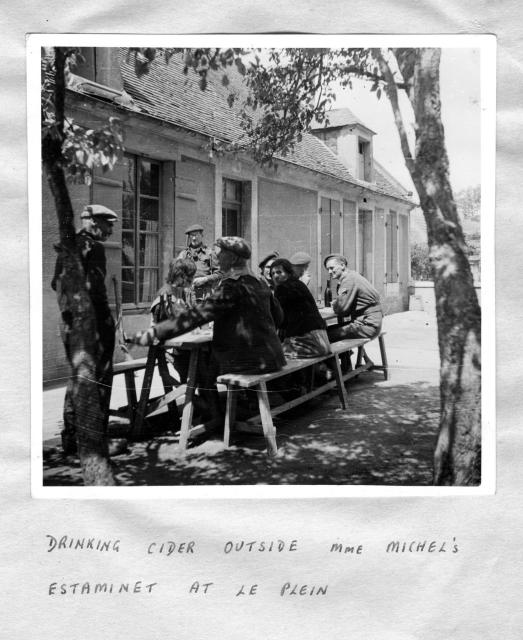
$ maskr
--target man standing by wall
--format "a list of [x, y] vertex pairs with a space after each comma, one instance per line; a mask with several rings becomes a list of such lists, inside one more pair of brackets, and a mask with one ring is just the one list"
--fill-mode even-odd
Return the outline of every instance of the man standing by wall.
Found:
[[337, 295], [332, 304], [333, 311], [340, 317], [349, 319], [346, 324], [339, 326], [334, 326], [327, 328], [330, 342], [347, 338], [375, 338], [380, 333], [383, 317], [379, 295], [369, 281], [355, 271], [348, 269], [346, 258], [339, 254], [331, 254], [325, 258], [324, 264], [331, 278], [338, 281]]
[[182, 250], [179, 254], [177, 258], [193, 260], [196, 266], [196, 272], [193, 283], [193, 288], [197, 302], [203, 300], [206, 296], [210, 294], [215, 286], [221, 278], [217, 260], [215, 255], [211, 249], [203, 243], [203, 227], [197, 223], [187, 228], [185, 232], [187, 239], [187, 248]]
[[[82, 229], [77, 233], [75, 238], [77, 250], [81, 258], [85, 279], [85, 286], [91, 300], [96, 322], [96, 330], [99, 336], [100, 352], [97, 359], [95, 376], [105, 423], [106, 432], [112, 381], [112, 362], [115, 340], [115, 324], [109, 307], [105, 283], [106, 271], [106, 258], [103, 244], [112, 233], [114, 223], [118, 218], [115, 212], [101, 205], [94, 204], [85, 207], [81, 215]], [[75, 454], [77, 450], [77, 434], [73, 398], [75, 382], [71, 376], [68, 382], [64, 403], [64, 427], [61, 435], [64, 454]], [[62, 311], [62, 332], [67, 357], [70, 363], [72, 355], [69, 340], [72, 320], [66, 311]], [[60, 295], [64, 265], [59, 253], [56, 264], [51, 287]]]

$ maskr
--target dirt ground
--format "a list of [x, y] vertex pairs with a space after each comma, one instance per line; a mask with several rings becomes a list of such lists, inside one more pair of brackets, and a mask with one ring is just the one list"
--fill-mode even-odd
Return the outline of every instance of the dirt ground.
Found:
[[[373, 485], [430, 485], [432, 480], [432, 459], [439, 419], [438, 361], [435, 320], [425, 312], [406, 312], [386, 317], [385, 322], [387, 351], [391, 370], [391, 379], [385, 382], [380, 372], [365, 372], [348, 384], [349, 408], [341, 410], [336, 392], [330, 392], [276, 418], [278, 454], [274, 459], [267, 458], [263, 435], [233, 432], [232, 446], [225, 450], [217, 434], [196, 440], [184, 454], [180, 454], [174, 434], [166, 430], [165, 417], [159, 416], [153, 425], [154, 433], [148, 441], [131, 443], [126, 453], [112, 458], [118, 484], [135, 486], [152, 485], [243, 485], [272, 484], [295, 485], [322, 484]], [[44, 443], [44, 485], [69, 486], [82, 484], [79, 462], [75, 457], [64, 458], [55, 438], [48, 438]], [[44, 417], [54, 421], [53, 432], [59, 431], [60, 395], [54, 390], [51, 402], [44, 399]], [[377, 345], [372, 344], [368, 352], [378, 362]], [[43, 431], [49, 433], [49, 424]]]

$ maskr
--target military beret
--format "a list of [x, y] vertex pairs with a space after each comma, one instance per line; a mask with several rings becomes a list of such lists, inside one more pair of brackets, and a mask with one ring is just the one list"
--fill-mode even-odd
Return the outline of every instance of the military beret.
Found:
[[296, 252], [289, 260], [290, 263], [295, 266], [302, 266], [310, 264], [312, 259], [310, 255], [304, 252]]
[[117, 214], [113, 211], [102, 205], [92, 204], [94, 205], [87, 205], [84, 209], [81, 214], [81, 219], [99, 217], [113, 222], [119, 219], [118, 218]]
[[250, 258], [251, 254], [251, 249], [249, 245], [246, 240], [240, 237], [236, 236], [224, 236], [216, 240], [215, 245], [219, 247], [223, 250], [229, 251], [241, 257], [246, 259]]
[[264, 258], [258, 265], [260, 269], [263, 269], [268, 261], [275, 259], [279, 257], [279, 253], [278, 251], [274, 251], [265, 256]]
[[347, 260], [343, 255], [335, 253], [336, 254], [331, 254], [327, 256], [324, 260], [324, 265], [326, 268], [327, 262], [331, 259], [336, 259], [342, 263], [346, 266], [348, 265], [348, 261]]
[[186, 229], [184, 233], [187, 235], [194, 232], [202, 232], [203, 234], [204, 228], [199, 224], [195, 224], [190, 226]]

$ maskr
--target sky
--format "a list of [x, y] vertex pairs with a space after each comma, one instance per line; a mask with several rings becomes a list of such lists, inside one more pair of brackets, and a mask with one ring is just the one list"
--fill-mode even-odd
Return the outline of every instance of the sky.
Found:
[[[481, 149], [480, 120], [480, 51], [475, 49], [446, 49], [442, 50], [440, 72], [441, 86], [442, 116], [449, 159], [451, 184], [454, 192], [480, 184], [480, 153]], [[359, 80], [354, 80], [352, 89], [337, 92], [336, 108], [347, 107], [368, 126], [378, 134], [374, 138], [374, 155], [381, 164], [409, 190], [414, 190], [408, 171], [405, 166], [389, 101], [383, 96], [378, 101], [374, 93], [370, 93], [370, 86]], [[406, 121], [412, 130], [412, 118], [408, 117]], [[404, 104], [409, 105], [406, 97]]]

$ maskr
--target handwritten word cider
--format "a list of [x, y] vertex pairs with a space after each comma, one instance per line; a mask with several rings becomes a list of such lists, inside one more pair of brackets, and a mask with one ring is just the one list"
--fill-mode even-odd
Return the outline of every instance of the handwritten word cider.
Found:
[[196, 541], [186, 541], [182, 542], [168, 541], [162, 542], [152, 542], [147, 546], [147, 555], [154, 555], [152, 554], [170, 556], [175, 553], [180, 554], [194, 554]]

